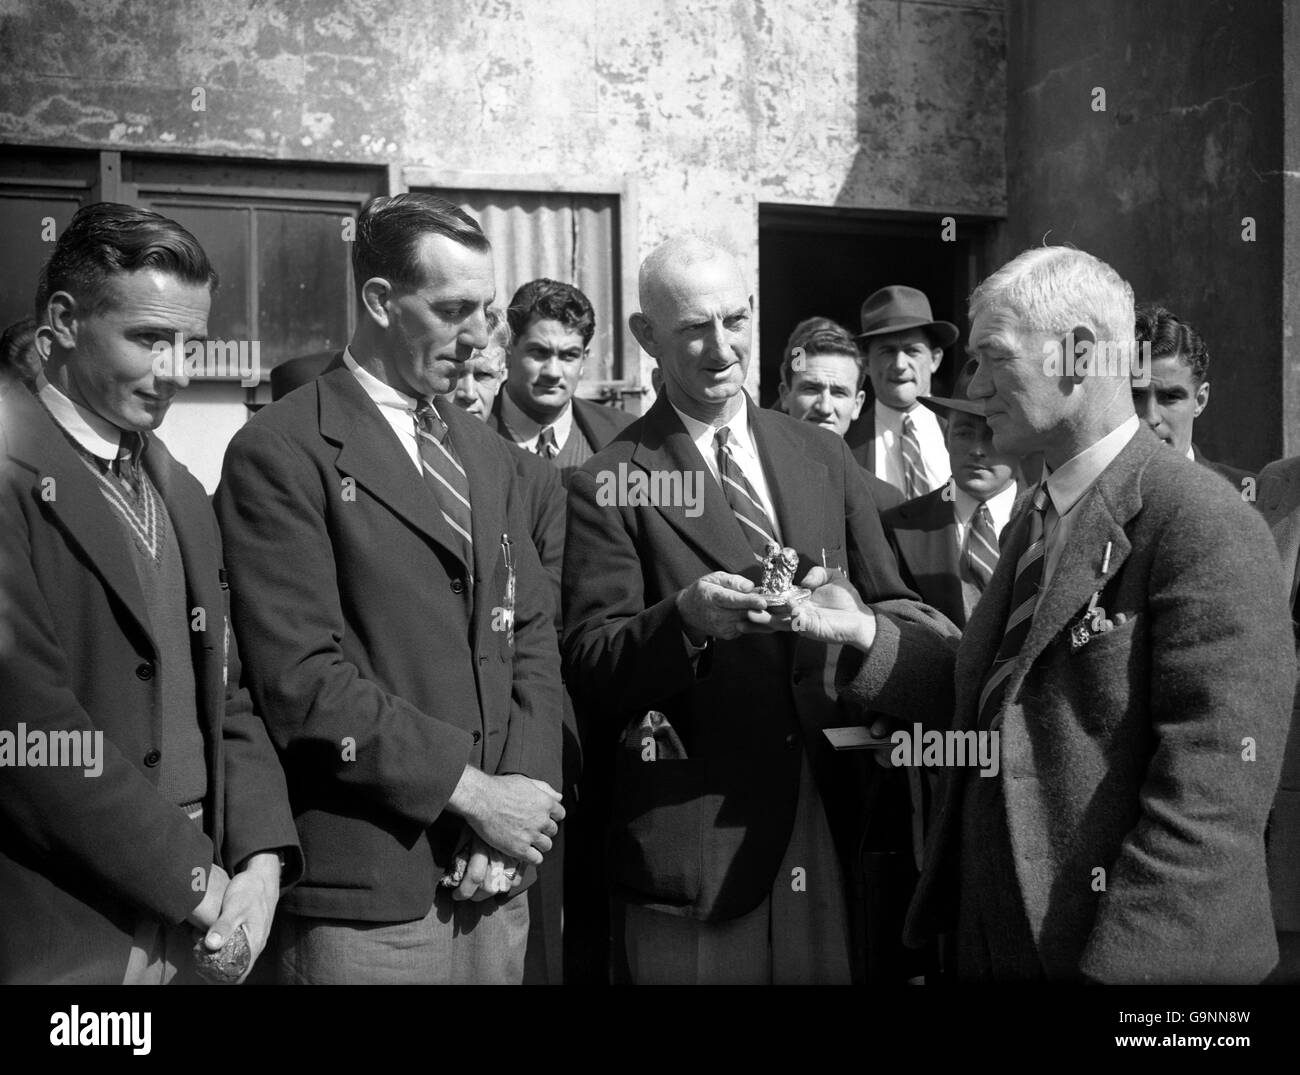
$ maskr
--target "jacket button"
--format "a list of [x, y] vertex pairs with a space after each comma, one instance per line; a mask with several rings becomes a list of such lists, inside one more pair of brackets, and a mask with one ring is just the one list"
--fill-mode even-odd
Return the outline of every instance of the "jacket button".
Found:
[[485, 656], [481, 656], [477, 659], [480, 666], [484, 666], [487, 664], [488, 658]]
[[464, 588], [463, 580], [456, 578], [451, 580], [450, 587], [453, 593], [459, 594], [463, 592]]
[[472, 734], [473, 743], [478, 744], [481, 739], [481, 733], [478, 731], [474, 731]]
[[158, 765], [161, 759], [161, 752], [156, 749], [152, 749], [146, 753], [143, 760], [146, 767], [154, 767]]
[[785, 743], [788, 748], [793, 748], [796, 744], [796, 740], [797, 738], [795, 733], [790, 733], [785, 738]]
[[801, 671], [795, 671], [792, 675], [792, 683], [795, 685], [799, 685], [802, 681], [804, 677], [804, 673]]
[[154, 672], [153, 665], [149, 662], [144, 662], [137, 666], [135, 673], [138, 678], [143, 681], [147, 681], [153, 678]]

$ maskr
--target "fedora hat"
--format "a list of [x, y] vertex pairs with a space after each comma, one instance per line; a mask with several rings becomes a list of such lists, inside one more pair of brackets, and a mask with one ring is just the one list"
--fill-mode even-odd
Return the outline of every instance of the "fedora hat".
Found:
[[930, 303], [925, 294], [917, 289], [901, 285], [892, 285], [876, 291], [863, 302], [860, 314], [862, 331], [856, 338], [861, 340], [880, 335], [900, 332], [920, 328], [929, 330], [939, 347], [950, 347], [958, 337], [958, 327], [946, 321], [937, 321], [933, 318]]
[[986, 418], [986, 402], [982, 400], [973, 400], [968, 397], [968, 386], [973, 378], [977, 363], [974, 359], [969, 359], [959, 372], [951, 397], [920, 396], [917, 401], [941, 417], [948, 417], [948, 412], [958, 411]]

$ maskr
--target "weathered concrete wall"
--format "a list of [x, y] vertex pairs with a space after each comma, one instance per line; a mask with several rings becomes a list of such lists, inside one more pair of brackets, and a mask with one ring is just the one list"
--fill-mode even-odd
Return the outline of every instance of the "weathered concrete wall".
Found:
[[[447, 169], [512, 173], [626, 173], [639, 177], [639, 247], [642, 254], [670, 232], [686, 228], [718, 232], [736, 247], [752, 273], [757, 267], [757, 203], [765, 201], [943, 212], [1001, 214], [1005, 199], [1003, 14], [1000, 0], [611, 0], [395, 0], [382, 6], [341, 0], [183, 0], [163, 7], [149, 0], [6, 0], [0, 7], [0, 141], [311, 160], [419, 163]], [[198, 87], [206, 94], [204, 113], [192, 109]]]
[[[1211, 404], [1196, 426], [1196, 440], [1211, 458], [1255, 468], [1283, 453], [1283, 161], [1282, 4], [1197, 0], [1089, 0], [1008, 0], [1008, 251], [1011, 255], [1032, 244], [1070, 242], [1107, 260], [1131, 282], [1139, 299], [1160, 301], [1190, 321], [1207, 340], [1211, 355]], [[1244, 217], [1255, 220], [1255, 241], [1243, 241]], [[1093, 111], [1094, 88], [1105, 90], [1105, 111]]]

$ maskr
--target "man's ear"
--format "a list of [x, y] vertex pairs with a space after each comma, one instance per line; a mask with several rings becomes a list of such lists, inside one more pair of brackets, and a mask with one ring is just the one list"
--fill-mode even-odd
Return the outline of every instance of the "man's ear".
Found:
[[1199, 417], [1208, 405], [1210, 390], [1210, 382], [1204, 381], [1197, 388], [1194, 397], [1194, 404], [1193, 418]]
[[784, 380], [778, 381], [778, 391], [779, 399], [784, 410], [789, 390], [788, 386]]
[[936, 373], [942, 361], [944, 352], [941, 348], [931, 348], [932, 358], [931, 374]]
[[64, 290], [51, 294], [47, 303], [47, 317], [49, 333], [55, 343], [64, 350], [70, 350], [75, 346], [78, 323], [83, 312], [81, 306], [73, 296]]
[[[1092, 328], [1081, 324], [1073, 327], [1066, 337], [1062, 347], [1073, 345], [1075, 372], [1072, 379], [1078, 383], [1093, 370], [1098, 358], [1096, 351], [1096, 335]], [[1088, 346], [1083, 353], [1080, 349], [1080, 344], [1086, 341]], [[1087, 363], [1083, 362], [1084, 353], [1088, 355]], [[1068, 368], [1069, 356], [1065, 356], [1067, 364], [1064, 368]]]
[[379, 277], [372, 277], [363, 284], [361, 291], [362, 306], [369, 317], [380, 327], [386, 329], [390, 327], [391, 319], [388, 309], [388, 303], [392, 290], [389, 280]]
[[629, 316], [629, 326], [636, 340], [643, 350], [652, 357], [658, 359], [661, 353], [661, 349], [655, 335], [654, 327], [651, 321], [641, 312], [635, 312]]
[[851, 420], [856, 421], [859, 417], [866, 398], [866, 392], [860, 389], [856, 394], [854, 406], [851, 415]]

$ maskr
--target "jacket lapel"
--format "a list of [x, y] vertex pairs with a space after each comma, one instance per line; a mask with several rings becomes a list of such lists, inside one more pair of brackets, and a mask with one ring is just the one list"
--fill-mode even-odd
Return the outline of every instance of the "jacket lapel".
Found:
[[179, 465], [156, 437], [151, 437], [149, 449], [145, 454], [145, 468], [164, 501], [181, 556], [186, 581], [187, 617], [193, 626], [194, 609], [203, 609], [204, 627], [201, 646], [193, 646], [198, 712], [210, 757], [215, 757], [216, 740], [220, 733], [220, 718], [225, 687], [221, 677], [225, 666], [227, 621], [218, 572], [221, 556], [207, 499], [197, 482], [180, 480]]
[[732, 512], [719, 484], [713, 477], [706, 463], [664, 395], [661, 394], [647, 414], [640, 438], [631, 458], [632, 465], [651, 475], [658, 471], [674, 471], [685, 477], [693, 472], [702, 472], [701, 483], [704, 489], [703, 509], [697, 517], [687, 516], [685, 503], [657, 504], [656, 509], [686, 541], [700, 550], [704, 557], [721, 569], [738, 573], [755, 566], [754, 555]]
[[768, 484], [783, 542], [815, 561], [825, 540], [825, 494], [828, 478], [827, 467], [806, 455], [800, 441], [791, 432], [796, 428], [788, 417], [759, 409], [747, 400], [748, 418]]
[[319, 420], [322, 437], [340, 446], [336, 464], [343, 475], [352, 478], [399, 517], [440, 544], [457, 558], [461, 558], [462, 543], [446, 522], [422, 475], [415, 472], [411, 459], [378, 408], [346, 367], [336, 363], [317, 379], [319, 390]]
[[[1050, 642], [1105, 584], [1116, 575], [1132, 550], [1124, 527], [1142, 507], [1137, 483], [1131, 480], [1159, 444], [1150, 442], [1139, 432], [1107, 467], [1074, 510], [1078, 513], [1072, 532], [1036, 612], [1007, 692], [1012, 697], [1023, 675]], [[1108, 541], [1111, 547], [1108, 562], [1105, 550]]]
[[73, 539], [104, 582], [122, 602], [149, 641], [154, 644], [152, 629], [140, 584], [122, 530], [99, 487], [99, 483], [35, 396], [15, 388], [5, 403], [12, 422], [7, 431], [10, 456], [34, 472], [33, 493]]

